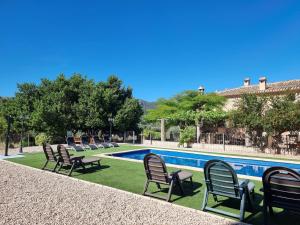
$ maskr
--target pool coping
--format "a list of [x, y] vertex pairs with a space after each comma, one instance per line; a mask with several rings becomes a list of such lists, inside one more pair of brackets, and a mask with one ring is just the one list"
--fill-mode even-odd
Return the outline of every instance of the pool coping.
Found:
[[[96, 156], [112, 159], [128, 161], [132, 162], [143, 163], [143, 161], [141, 160], [125, 158], [110, 156], [113, 154], [124, 153], [150, 149], [159, 150], [169, 151], [180, 152], [185, 152], [183, 151], [182, 151], [171, 149], [151, 148], [142, 148], [138, 149], [130, 150], [116, 151], [118, 152], [105, 153], [97, 154]], [[236, 156], [231, 156], [218, 154], [214, 154], [208, 153], [208, 154], [200, 152], [190, 151], [186, 151], [187, 152], [195, 154], [207, 155], [223, 157], [230, 158], [240, 158], [254, 160], [268, 161], [286, 163], [292, 163], [288, 161], [278, 160], [269, 160], [265, 159], [263, 160], [259, 158], [242, 157]], [[203, 172], [203, 168], [199, 168], [188, 166], [179, 165], [167, 163], [165, 164], [169, 167], [175, 167], [177, 168]], [[240, 178], [261, 181], [262, 178], [260, 177], [245, 175], [238, 174], [236, 175]], [[295, 163], [300, 165], [300, 162], [295, 162]], [[291, 162], [294, 163], [294, 161]]]

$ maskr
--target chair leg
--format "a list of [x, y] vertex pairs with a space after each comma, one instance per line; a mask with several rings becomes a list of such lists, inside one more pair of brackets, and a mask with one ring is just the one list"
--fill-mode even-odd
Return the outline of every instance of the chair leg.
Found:
[[72, 173], [76, 163], [74, 162], [71, 167], [70, 172], [69, 171], [68, 176], [71, 176]]
[[254, 191], [250, 193], [251, 192], [247, 191], [247, 198], [249, 205], [249, 207], [252, 211], [254, 208]]
[[202, 208], [201, 208], [204, 212], [205, 210], [205, 208], [207, 204], [209, 192], [208, 194], [207, 186], [205, 189], [204, 197], [202, 205]]
[[53, 170], [52, 171], [52, 172], [56, 172], [55, 171], [59, 164], [59, 162], [58, 160]]
[[145, 183], [144, 188], [143, 194], [144, 196], [148, 188], [149, 184], [149, 180], [147, 179]]
[[177, 179], [176, 183], [179, 187], [181, 194], [184, 195], [185, 193], [183, 188], [182, 181], [178, 180]]
[[49, 161], [47, 160], [43, 167], [42, 168], [43, 171], [46, 167]]
[[243, 221], [244, 220], [245, 208], [245, 204], [246, 200], [245, 191], [242, 195], [242, 197], [240, 205], [240, 221]]
[[270, 206], [269, 207], [269, 212], [271, 216], [274, 216], [273, 208]]
[[191, 176], [190, 179], [191, 186], [193, 189], [193, 181]]
[[173, 179], [170, 184], [170, 185], [167, 198], [167, 200], [166, 198], [167, 202], [169, 202], [171, 198], [173, 188], [174, 184], [174, 183]]
[[161, 187], [159, 183], [156, 183], [158, 189], [161, 189]]
[[268, 225], [268, 207], [264, 199], [263, 205], [263, 209], [264, 221], [264, 225]]
[[214, 201], [217, 202], [218, 202], [218, 200], [217, 195], [213, 195]]
[[57, 171], [58, 173], [60, 171], [63, 165], [63, 163], [61, 163]]

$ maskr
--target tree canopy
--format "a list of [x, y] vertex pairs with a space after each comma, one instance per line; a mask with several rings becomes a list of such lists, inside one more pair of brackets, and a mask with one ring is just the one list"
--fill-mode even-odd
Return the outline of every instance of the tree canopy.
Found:
[[234, 127], [246, 128], [247, 132], [252, 140], [254, 145], [260, 146], [262, 145], [261, 141], [262, 133], [265, 132], [270, 135], [276, 138], [278, 143], [281, 142], [281, 134], [286, 131], [293, 132], [300, 130], [300, 103], [295, 100], [294, 94], [288, 94], [280, 96], [261, 96], [246, 94], [248, 95], [243, 95], [237, 105], [237, 109], [236, 109], [231, 112], [229, 117]]
[[222, 109], [225, 101], [224, 97], [214, 94], [207, 94], [203, 95], [197, 91], [188, 90], [181, 93], [169, 99], [160, 99], [157, 103], [157, 105], [155, 109], [148, 110], [147, 114], [145, 116], [145, 120], [151, 122], [162, 118], [167, 119], [173, 123], [180, 126], [181, 128], [198, 123], [203, 119], [207, 123], [217, 123], [224, 120], [226, 116], [226, 114]]
[[57, 142], [64, 138], [68, 129], [74, 132], [80, 130], [86, 132], [104, 131], [109, 129], [109, 125], [108, 118], [115, 118], [114, 128], [120, 131], [129, 130], [137, 130], [143, 110], [137, 100], [132, 97], [132, 88], [123, 86], [122, 80], [115, 76], [110, 76], [107, 81], [97, 82], [79, 74], [75, 74], [68, 78], [61, 73], [55, 80], [42, 79], [40, 84], [26, 83], [18, 84], [18, 90], [15, 97], [7, 99], [0, 99], [0, 131], [3, 130], [3, 119], [5, 115], [12, 115], [14, 118], [14, 129], [19, 131], [21, 122], [24, 117], [24, 124], [27, 130], [33, 130], [38, 133], [44, 132], [51, 137], [53, 142]]

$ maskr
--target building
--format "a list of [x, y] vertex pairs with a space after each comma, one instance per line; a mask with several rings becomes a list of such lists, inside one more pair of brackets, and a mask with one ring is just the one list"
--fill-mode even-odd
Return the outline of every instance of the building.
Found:
[[284, 94], [288, 92], [291, 93], [295, 93], [296, 100], [300, 101], [300, 80], [292, 80], [269, 83], [268, 83], [266, 77], [261, 77], [259, 80], [258, 84], [251, 85], [251, 81], [249, 77], [245, 79], [244, 80], [243, 86], [235, 88], [227, 89], [221, 91], [217, 91], [216, 93], [227, 98], [228, 99], [224, 107], [225, 110], [227, 111], [234, 108], [235, 104], [240, 97], [244, 94], [270, 95], [280, 95]]

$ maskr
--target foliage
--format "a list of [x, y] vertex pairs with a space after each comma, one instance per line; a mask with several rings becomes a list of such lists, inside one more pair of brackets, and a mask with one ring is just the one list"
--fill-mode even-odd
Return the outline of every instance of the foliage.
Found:
[[203, 95], [197, 91], [193, 91], [189, 90], [181, 93], [172, 98], [168, 99], [160, 99], [157, 103], [156, 109], [149, 110], [145, 116], [145, 121], [152, 122], [158, 119], [164, 118], [170, 120], [174, 125], [178, 125], [182, 128], [200, 122], [201, 118], [208, 119], [207, 122], [214, 123], [218, 123], [225, 118], [225, 112], [222, 111], [222, 107], [225, 101], [224, 97], [213, 94], [207, 94]]
[[[79, 130], [89, 133], [94, 133], [100, 130], [104, 131], [109, 129], [108, 117], [116, 117], [114, 129], [125, 130], [123, 129], [134, 130], [138, 130], [137, 125], [143, 112], [137, 101], [132, 97], [132, 89], [129, 87], [124, 87], [121, 80], [115, 76], [111, 76], [104, 82], [96, 82], [85, 77], [79, 74], [75, 74], [68, 78], [61, 74], [54, 80], [42, 79], [40, 85], [29, 83], [18, 84], [18, 90], [15, 97], [7, 99], [0, 99], [0, 118], [6, 115], [12, 115], [14, 119], [13, 132], [19, 133], [23, 123], [24, 131], [34, 131], [38, 133], [44, 133], [48, 136], [51, 136], [53, 142], [60, 142], [64, 141], [66, 133], [70, 129], [74, 134]], [[2, 119], [0, 119], [0, 131], [3, 130]]]
[[264, 120], [265, 121], [264, 126], [265, 130], [269, 133], [275, 135], [288, 131], [292, 132], [300, 130], [300, 102], [295, 102], [295, 100], [292, 95], [288, 95], [281, 98], [276, 98], [274, 97], [270, 99], [270, 109], [266, 112]]
[[171, 126], [167, 131], [168, 134], [169, 132], [170, 139], [174, 141], [178, 141], [180, 137], [180, 130], [179, 126]]
[[194, 126], [188, 126], [181, 130], [180, 135], [179, 141], [179, 145], [184, 145], [185, 142], [187, 145], [187, 146], [195, 140], [196, 132], [196, 130]]
[[144, 129], [143, 131], [143, 135], [146, 137], [148, 137], [152, 139], [159, 139], [161, 138], [161, 134], [160, 131], [149, 129]]
[[118, 129], [118, 130], [123, 131], [130, 130], [138, 130], [138, 124], [140, 121], [141, 116], [143, 115], [143, 111], [140, 104], [138, 100], [134, 99], [126, 99], [124, 104], [123, 105], [117, 113], [115, 119], [115, 124]]
[[300, 131], [300, 102], [295, 102], [294, 95], [288, 95], [281, 98], [276, 98], [274, 97], [270, 99], [270, 109], [266, 112], [264, 120], [264, 127], [266, 132], [273, 136], [273, 148], [277, 149], [278, 154], [280, 150], [279, 144], [282, 142], [281, 133], [288, 131], [291, 133], [298, 131]]
[[252, 94], [244, 94], [241, 98], [237, 105], [237, 109], [230, 112], [229, 117], [231, 122], [234, 127], [240, 127], [245, 128], [248, 134], [254, 145], [260, 146], [261, 145], [259, 137], [261, 137], [264, 130], [264, 116], [268, 106], [268, 98], [264, 96], [260, 97], [256, 95]]
[[39, 133], [35, 138], [35, 144], [39, 146], [43, 145], [42, 144], [50, 141], [50, 137], [46, 135], [48, 134], [45, 133]]
[[263, 138], [262, 137], [263, 132], [267, 132], [267, 134], [272, 135], [275, 139], [275, 148], [279, 149], [278, 145], [281, 141], [281, 134], [286, 131], [295, 132], [300, 130], [300, 103], [295, 101], [294, 94], [286, 94], [288, 95], [270, 97], [262, 96], [261, 97], [254, 95], [244, 95], [241, 99], [236, 110], [234, 110], [231, 112], [229, 117], [235, 127], [242, 127], [246, 129], [254, 145], [261, 147]]

